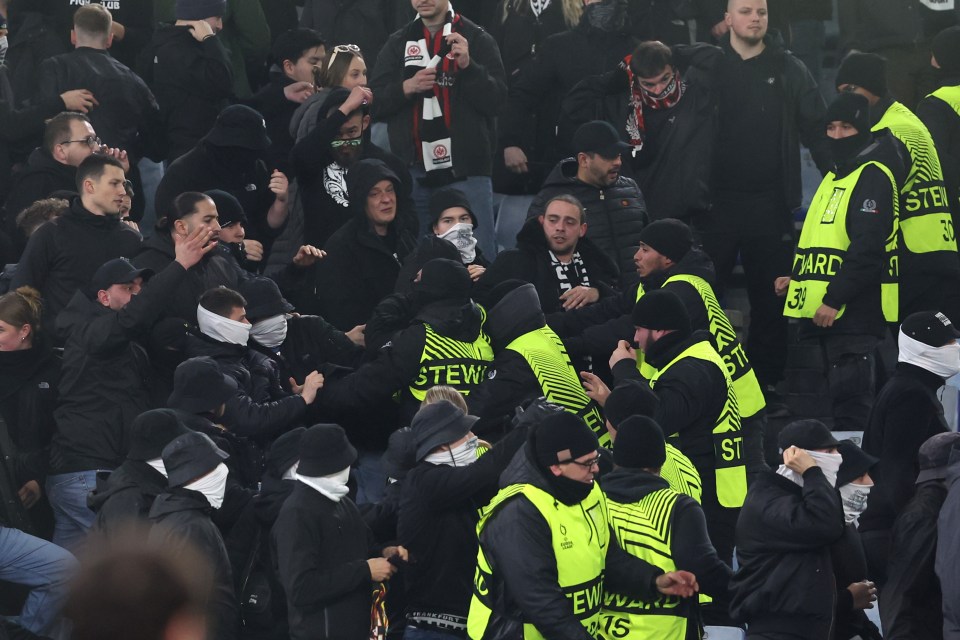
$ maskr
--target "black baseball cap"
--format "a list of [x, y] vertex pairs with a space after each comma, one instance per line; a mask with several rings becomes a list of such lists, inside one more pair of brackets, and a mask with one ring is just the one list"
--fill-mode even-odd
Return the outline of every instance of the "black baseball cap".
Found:
[[128, 259], [121, 257], [110, 260], [97, 269], [91, 280], [91, 289], [94, 296], [100, 291], [109, 289], [112, 285], [132, 283], [136, 278], [141, 277], [145, 280], [153, 275], [153, 271], [147, 268], [137, 269]]
[[617, 132], [612, 125], [605, 121], [595, 120], [581, 125], [573, 135], [573, 148], [576, 153], [597, 153], [605, 159], [612, 159], [623, 153], [631, 151], [632, 147], [621, 140]]
[[812, 419], [805, 419], [792, 422], [784, 427], [779, 434], [778, 444], [781, 451], [793, 446], [808, 450], [831, 448], [837, 447], [839, 443], [825, 424], [818, 420]]
[[954, 432], [945, 432], [933, 436], [927, 439], [921, 446], [918, 453], [919, 471], [916, 481], [917, 484], [931, 480], [941, 480], [946, 478], [946, 473], [952, 449], [960, 450], [960, 433]]
[[920, 311], [910, 315], [901, 323], [901, 330], [904, 334], [913, 339], [933, 347], [939, 348], [960, 337], [960, 333], [954, 326], [948, 317], [939, 311]]

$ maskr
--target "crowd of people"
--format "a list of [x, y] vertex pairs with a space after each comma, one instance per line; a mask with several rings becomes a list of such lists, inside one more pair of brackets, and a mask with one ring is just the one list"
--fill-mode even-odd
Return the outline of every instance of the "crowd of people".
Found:
[[[785, 0], [457, 0], [92, 0], [0, 0], [0, 257], [6, 265], [0, 278], [0, 579], [27, 590], [2, 589], [0, 637], [109, 640], [114, 638], [508, 640], [732, 637], [818, 640], [959, 638], [960, 441], [937, 394], [960, 369], [960, 273], [955, 220], [960, 214], [960, 7], [914, 0], [840, 0], [841, 51], [832, 88], [823, 86], [824, 23], [832, 3]], [[785, 402], [791, 328], [821, 353], [828, 419], [810, 419]], [[723, 310], [739, 263], [750, 303], [745, 333]], [[530, 204], [516, 237], [503, 246], [503, 195], [527, 195]], [[824, 177], [804, 211], [803, 147]], [[887, 372], [878, 347], [888, 335], [897, 341], [897, 364]], [[865, 613], [879, 602], [882, 631]]]

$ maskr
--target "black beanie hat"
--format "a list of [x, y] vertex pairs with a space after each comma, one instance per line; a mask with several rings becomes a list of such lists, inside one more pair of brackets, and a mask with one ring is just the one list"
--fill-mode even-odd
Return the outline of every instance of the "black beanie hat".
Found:
[[481, 298], [481, 304], [488, 310], [492, 309], [512, 292], [530, 283], [514, 278], [505, 280], [495, 286], [485, 295]]
[[431, 226], [436, 225], [442, 213], [448, 209], [455, 207], [463, 207], [470, 215], [474, 230], [476, 230], [478, 226], [477, 218], [473, 212], [469, 200], [463, 192], [454, 188], [444, 188], [434, 192], [429, 201], [429, 213], [431, 222]]
[[599, 447], [597, 437], [582, 419], [571, 413], [566, 411], [545, 417], [533, 433], [533, 452], [538, 463], [544, 467], [572, 460], [597, 451]]
[[298, 468], [298, 474], [311, 477], [319, 477], [326, 476], [336, 473], [353, 464], [357, 457], [357, 451], [349, 441], [343, 428], [335, 424], [316, 424], [305, 431], [300, 442], [300, 460]]
[[838, 472], [836, 484], [837, 488], [850, 483], [868, 472], [878, 463], [879, 459], [865, 452], [851, 440], [841, 440], [837, 446], [838, 452], [843, 458]]
[[636, 304], [632, 313], [632, 319], [635, 326], [653, 330], [674, 330], [684, 334], [689, 334], [691, 330], [689, 315], [683, 303], [677, 295], [671, 291], [657, 289], [643, 295]]
[[647, 383], [643, 381], [628, 378], [616, 386], [610, 393], [603, 407], [603, 412], [606, 419], [616, 428], [631, 416], [652, 416], [655, 412], [659, 403], [659, 399]]
[[153, 409], [140, 414], [133, 422], [131, 426], [131, 443], [127, 456], [128, 460], [145, 461], [160, 458], [164, 447], [179, 436], [189, 431], [174, 411], [169, 409]]
[[203, 193], [212, 199], [216, 207], [218, 216], [218, 224], [222, 227], [226, 227], [232, 224], [239, 222], [245, 225], [249, 223], [244, 210], [238, 199], [230, 193], [220, 189], [213, 189]]
[[252, 323], [268, 318], [292, 312], [294, 308], [283, 296], [277, 285], [272, 279], [264, 277], [249, 277], [248, 279], [241, 281], [238, 291], [247, 302], [245, 309], [247, 319]]
[[835, 85], [838, 89], [843, 85], [850, 85], [863, 88], [878, 97], [884, 97], [887, 93], [886, 70], [886, 59], [875, 53], [865, 53], [854, 51], [847, 55], [843, 60], [837, 72]]
[[175, 7], [175, 18], [178, 20], [201, 20], [212, 17], [221, 17], [225, 14], [226, 8], [226, 0], [176, 0]]
[[644, 227], [639, 236], [639, 242], [643, 243], [674, 262], [679, 262], [690, 250], [693, 246], [693, 237], [689, 226], [680, 220], [669, 218], [655, 221]]
[[462, 262], [443, 258], [437, 258], [427, 262], [422, 268], [419, 282], [413, 283], [411, 289], [421, 295], [426, 295], [429, 299], [434, 300], [469, 298], [472, 285], [472, 281], [468, 271]]
[[953, 72], [960, 71], [960, 25], [956, 25], [943, 30], [934, 37], [932, 44], [932, 52], [935, 59], [941, 70], [945, 72]]
[[300, 458], [300, 444], [306, 428], [298, 427], [279, 436], [270, 447], [266, 456], [266, 467], [278, 478]]
[[613, 460], [616, 465], [622, 467], [644, 469], [659, 469], [663, 464], [666, 458], [666, 448], [664, 435], [659, 425], [651, 418], [644, 416], [632, 416], [623, 421], [619, 426], [613, 448]]
[[869, 105], [868, 99], [858, 93], [840, 93], [829, 105], [825, 113], [824, 122], [828, 124], [835, 121], [845, 122], [854, 126], [859, 134], [867, 134], [870, 130]]

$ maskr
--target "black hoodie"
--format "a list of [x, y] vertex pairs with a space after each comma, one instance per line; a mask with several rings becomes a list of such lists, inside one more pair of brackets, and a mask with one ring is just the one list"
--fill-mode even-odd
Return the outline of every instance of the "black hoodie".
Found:
[[109, 537], [121, 531], [123, 526], [146, 522], [151, 506], [158, 495], [166, 490], [167, 480], [161, 473], [143, 461], [128, 459], [106, 477], [98, 475], [95, 489], [87, 498], [87, 506], [98, 515], [93, 528]]

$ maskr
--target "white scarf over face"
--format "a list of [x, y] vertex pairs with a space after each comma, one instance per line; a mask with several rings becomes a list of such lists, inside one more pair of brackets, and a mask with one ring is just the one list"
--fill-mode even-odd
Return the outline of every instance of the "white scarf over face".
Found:
[[284, 341], [287, 335], [288, 329], [287, 318], [285, 314], [274, 316], [260, 320], [253, 324], [250, 330], [250, 336], [258, 343], [270, 349], [277, 349]]
[[220, 463], [212, 472], [187, 485], [184, 485], [184, 488], [202, 493], [206, 498], [212, 508], [219, 509], [223, 503], [225, 492], [228, 473], [228, 469], [224, 463]]
[[473, 227], [472, 223], [465, 223], [461, 222], [454, 225], [442, 234], [437, 235], [440, 238], [446, 240], [456, 246], [461, 255], [461, 261], [465, 264], [471, 264], [476, 258], [476, 250], [477, 240], [473, 233]]
[[344, 469], [331, 475], [323, 476], [305, 476], [298, 473], [295, 474], [296, 479], [317, 491], [329, 499], [335, 502], [339, 502], [348, 492], [347, 482], [349, 478], [350, 467], [349, 466]]
[[[842, 460], [842, 456], [838, 453], [825, 453], [814, 451], [806, 450], [820, 468], [830, 484], [835, 487], [837, 476]], [[784, 465], [780, 465], [776, 473], [787, 478], [801, 487], [804, 486], [803, 476]]]
[[859, 518], [866, 509], [870, 492], [874, 484], [864, 485], [851, 482], [840, 487], [839, 490], [844, 511], [845, 521], [848, 524], [853, 524], [858, 527]]
[[251, 324], [232, 320], [214, 313], [198, 305], [197, 310], [198, 325], [202, 333], [218, 341], [243, 346], [247, 346], [251, 329]]
[[168, 475], [166, 471], [164, 462], [163, 462], [162, 458], [156, 458], [154, 459], [145, 461], [148, 465], [157, 471], [161, 474], [166, 478]]
[[479, 438], [474, 436], [456, 447], [429, 454], [424, 459], [424, 461], [432, 464], [459, 467], [467, 466], [477, 461], [477, 454], [476, 454]]
[[899, 352], [898, 361], [914, 365], [922, 368], [945, 379], [950, 378], [960, 372], [960, 345], [955, 342], [939, 347], [934, 347], [909, 337], [901, 330], [898, 337]]

